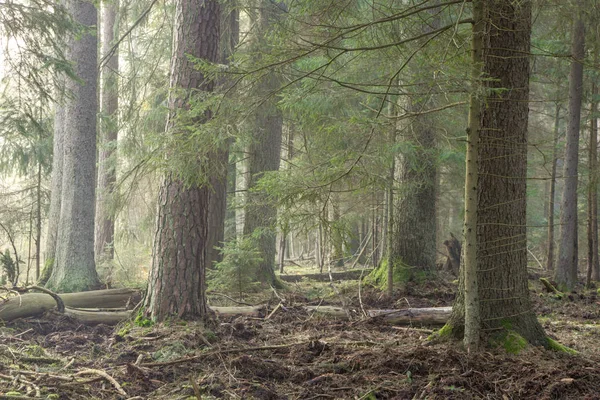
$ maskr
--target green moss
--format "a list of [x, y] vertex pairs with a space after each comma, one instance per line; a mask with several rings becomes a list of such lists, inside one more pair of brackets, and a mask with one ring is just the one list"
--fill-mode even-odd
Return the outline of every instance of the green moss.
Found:
[[141, 313], [139, 313], [136, 317], [134, 321], [135, 325], [142, 327], [149, 327], [153, 325], [154, 324], [153, 321], [147, 318]]
[[435, 332], [431, 334], [428, 338], [428, 340], [432, 341], [437, 340], [445, 340], [449, 339], [452, 335], [453, 328], [450, 324], [445, 324], [442, 328]]
[[518, 354], [529, 346], [527, 340], [514, 331], [511, 330], [507, 331], [503, 342], [503, 346], [507, 353], [512, 354]]
[[47, 400], [59, 400], [60, 396], [61, 395], [55, 394], [48, 394], [47, 396]]
[[578, 352], [577, 351], [573, 349], [563, 345], [556, 341], [550, 338], [547, 338], [548, 347], [552, 350], [569, 354], [574, 355], [578, 354]]
[[[432, 272], [428, 270], [412, 267], [404, 263], [401, 259], [398, 258], [393, 261], [393, 275], [394, 283], [405, 283], [409, 282], [420, 283], [430, 280], [432, 276]], [[388, 274], [388, 266], [389, 260], [384, 258], [377, 269], [376, 267], [366, 278], [366, 282], [383, 289], [387, 288]]]

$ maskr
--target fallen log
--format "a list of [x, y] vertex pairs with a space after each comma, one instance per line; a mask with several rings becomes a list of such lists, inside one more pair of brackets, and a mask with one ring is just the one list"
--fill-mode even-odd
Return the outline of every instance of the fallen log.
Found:
[[[435, 307], [433, 308], [414, 308], [394, 310], [366, 310], [367, 315], [371, 318], [375, 318], [380, 319], [387, 323], [400, 325], [404, 325], [416, 323], [426, 325], [442, 325], [446, 323], [452, 311], [452, 307]], [[358, 314], [348, 312], [341, 307], [327, 306], [306, 306], [305, 309], [310, 312], [314, 312], [336, 318], [345, 320], [349, 319], [352, 314]]]
[[[293, 283], [302, 281], [304, 279], [308, 279], [323, 282], [329, 282], [330, 278], [329, 273], [315, 273], [313, 274], [291, 275], [279, 275], [279, 279], [284, 281]], [[368, 268], [370, 269], [357, 269], [345, 271], [337, 272], [331, 272], [331, 278], [334, 280], [356, 280], [360, 279], [361, 275], [366, 276], [374, 269]]]
[[[84, 292], [60, 294], [65, 306], [69, 307], [86, 308], [116, 308], [123, 307], [129, 304], [133, 307], [141, 300], [141, 294], [138, 290], [132, 289], [108, 289], [103, 290]], [[57, 303], [50, 295], [42, 293], [29, 293], [18, 296], [12, 297], [0, 305], [0, 320], [5, 321], [11, 321], [19, 318], [39, 316], [48, 311], [54, 309]]]
[[259, 305], [257, 306], [248, 306], [230, 307], [210, 306], [210, 309], [214, 311], [217, 315], [231, 317], [240, 315], [252, 317], [261, 318], [265, 316], [265, 311], [266, 307], [263, 305]]

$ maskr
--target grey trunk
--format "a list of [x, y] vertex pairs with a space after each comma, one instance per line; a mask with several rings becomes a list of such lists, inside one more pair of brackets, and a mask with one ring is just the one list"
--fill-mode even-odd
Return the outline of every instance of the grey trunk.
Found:
[[100, 90], [100, 105], [99, 148], [96, 217], [95, 248], [96, 261], [100, 264], [111, 261], [114, 256], [114, 246], [115, 215], [112, 200], [114, 195], [116, 178], [116, 158], [118, 127], [118, 74], [119, 64], [118, 59], [119, 55], [118, 48], [112, 49], [115, 42], [115, 33], [119, 31], [115, 23], [118, 9], [118, 0], [104, 0], [102, 4], [101, 29], [101, 48], [100, 53], [104, 59], [104, 63], [101, 67]]
[[[99, 287], [99, 282], [95, 267], [94, 254], [94, 219], [95, 197], [96, 157], [97, 71], [97, 38], [93, 32], [88, 32], [77, 38], [71, 37], [68, 42], [67, 57], [74, 65], [74, 70], [80, 81], [70, 80], [66, 81], [66, 88], [70, 95], [64, 105], [63, 130], [63, 168], [61, 193], [60, 214], [56, 239], [55, 263], [46, 286], [58, 292], [70, 292], [83, 291]], [[93, 29], [97, 22], [97, 11], [92, 3], [74, 0], [67, 2], [67, 7], [76, 22]]]
[[560, 238], [558, 262], [555, 274], [555, 279], [560, 288], [571, 290], [577, 282], [578, 268], [578, 237], [577, 228], [578, 224], [577, 211], [578, 161], [581, 105], [583, 92], [583, 67], [585, 32], [582, 17], [578, 15], [575, 22], [572, 40], [572, 59], [569, 80], [569, 105], [566, 149], [565, 153], [564, 178], [564, 186], [561, 203], [560, 228]]

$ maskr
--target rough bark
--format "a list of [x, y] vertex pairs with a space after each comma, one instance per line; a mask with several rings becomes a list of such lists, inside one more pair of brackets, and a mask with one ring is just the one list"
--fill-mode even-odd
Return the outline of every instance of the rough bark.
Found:
[[[279, 86], [279, 80], [272, 71], [269, 75], [261, 76], [255, 84], [254, 93], [257, 99], [257, 106], [254, 112], [254, 119], [252, 127], [253, 137], [247, 154], [248, 192], [246, 198], [244, 230], [244, 235], [255, 235], [258, 247], [262, 260], [256, 275], [257, 280], [271, 284], [275, 282], [276, 229], [277, 209], [270, 201], [267, 193], [256, 189], [256, 185], [266, 172], [279, 170], [283, 121], [281, 112], [277, 106], [277, 98], [273, 95]], [[267, 0], [258, 0], [257, 18], [252, 46], [256, 55], [263, 51], [264, 42], [270, 27], [281, 11], [277, 5]]]
[[[209, 233], [209, 229], [218, 223], [223, 224], [225, 220], [217, 221], [211, 217], [210, 211], [215, 209], [210, 202], [221, 201], [216, 188], [226, 188], [225, 175], [218, 172], [224, 171], [227, 158], [227, 150], [211, 150], [204, 155], [202, 162], [198, 161], [197, 169], [208, 176], [208, 184], [186, 184], [171, 173], [166, 175], [161, 185], [160, 191], [151, 270], [146, 297], [144, 303], [147, 315], [159, 322], [171, 316], [189, 319], [206, 318], [208, 314], [205, 292], [205, 271], [212, 262], [214, 240]], [[167, 124], [167, 134], [185, 135], [186, 131], [176, 123], [178, 112], [187, 107], [187, 98], [181, 92], [189, 96], [199, 92], [212, 92], [215, 84], [195, 68], [189, 56], [217, 63], [220, 59], [219, 45], [220, 41], [220, 6], [217, 0], [177, 0], [175, 15], [174, 46], [172, 58], [169, 106], [171, 110]], [[212, 117], [208, 110], [204, 116], [192, 122], [200, 125]]]
[[[404, 139], [414, 144], [414, 154], [410, 156], [403, 156], [400, 162], [400, 174], [398, 178], [402, 185], [395, 196], [394, 215], [394, 240], [390, 256], [395, 268], [407, 269], [407, 279], [411, 279], [417, 271], [432, 271], [436, 260], [436, 247], [435, 242], [436, 234], [435, 209], [436, 199], [435, 184], [436, 172], [435, 135], [429, 120], [424, 116], [418, 116], [407, 131], [409, 136]], [[413, 104], [412, 108], [416, 110], [422, 110], [423, 104]]]
[[[99, 282], [95, 267], [94, 254], [94, 219], [96, 160], [97, 69], [97, 37], [92, 31], [77, 38], [71, 37], [68, 41], [67, 57], [74, 65], [74, 71], [81, 81], [67, 80], [66, 88], [70, 95], [64, 105], [63, 128], [63, 168], [61, 194], [60, 213], [56, 240], [55, 261], [50, 277], [46, 285], [54, 291], [69, 292], [88, 290], [99, 287]], [[97, 11], [92, 3], [75, 0], [67, 1], [67, 7], [74, 20], [87, 27], [93, 28], [97, 22]]]
[[[509, 2], [501, 0], [483, 1], [484, 30], [483, 45], [483, 76], [491, 78], [483, 81], [485, 97], [483, 101], [481, 120], [479, 176], [477, 195], [477, 281], [479, 302], [480, 327], [482, 332], [491, 334], [508, 329], [514, 330], [534, 345], [547, 345], [545, 334], [532, 311], [528, 287], [526, 233], [526, 194], [527, 134], [530, 66], [529, 61], [531, 22], [531, 1]], [[461, 276], [458, 295], [448, 325], [454, 336], [464, 337], [465, 311], [465, 278]]]
[[569, 81], [569, 104], [566, 151], [565, 150], [564, 185], [561, 204], [560, 226], [561, 224], [558, 262], [555, 274], [555, 280], [561, 289], [571, 290], [577, 281], [578, 269], [578, 239], [577, 228], [578, 224], [577, 211], [578, 161], [581, 105], [583, 92], [583, 65], [585, 37], [584, 24], [581, 16], [577, 14], [572, 39], [572, 47], [571, 51], [572, 57]]
[[553, 143], [552, 164], [550, 182], [549, 198], [548, 205], [548, 233], [547, 261], [547, 265], [546, 267], [547, 271], [553, 271], [555, 262], [554, 257], [554, 240], [555, 208], [556, 186], [557, 159], [559, 131], [560, 113], [560, 104], [556, 103]]
[[119, 5], [118, 0], [103, 0], [102, 4], [101, 27], [101, 46], [100, 53], [103, 58], [107, 57], [101, 69], [100, 88], [100, 105], [99, 150], [96, 209], [95, 256], [98, 264], [111, 261], [114, 256], [114, 232], [115, 228], [114, 211], [111, 203], [115, 189], [116, 175], [116, 156], [118, 132], [118, 82], [119, 56], [118, 47], [109, 55], [115, 41], [115, 33], [118, 32], [116, 24], [116, 17]]

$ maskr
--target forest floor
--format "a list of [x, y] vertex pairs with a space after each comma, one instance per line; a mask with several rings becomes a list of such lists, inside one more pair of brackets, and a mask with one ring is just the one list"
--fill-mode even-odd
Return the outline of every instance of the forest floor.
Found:
[[[0, 398], [9, 398], [6, 394], [21, 395], [13, 398], [77, 399], [432, 399], [600, 399], [600, 302], [595, 291], [582, 294], [576, 293], [559, 300], [544, 291], [535, 281], [531, 281], [535, 309], [547, 333], [553, 338], [579, 352], [577, 356], [533, 347], [513, 356], [501, 348], [469, 355], [456, 343], [431, 343], [428, 327], [393, 327], [375, 319], [356, 319], [352, 321], [338, 321], [304, 311], [303, 305], [347, 303], [353, 309], [370, 308], [436, 307], [451, 305], [456, 284], [440, 281], [400, 288], [395, 299], [388, 299], [374, 288], [362, 287], [359, 299], [357, 281], [338, 283], [335, 292], [325, 283], [304, 281], [288, 285], [288, 290], [275, 293], [270, 290], [251, 300], [269, 302], [270, 310], [265, 317], [222, 318], [211, 324], [175, 322], [159, 326], [142, 327], [129, 323], [116, 327], [101, 326], [87, 327], [66, 319], [42, 318], [19, 320], [0, 329]], [[213, 293], [210, 298], [215, 305], [226, 305], [227, 298]]]

